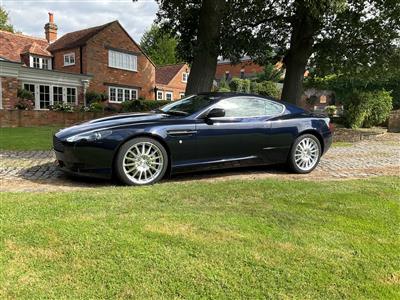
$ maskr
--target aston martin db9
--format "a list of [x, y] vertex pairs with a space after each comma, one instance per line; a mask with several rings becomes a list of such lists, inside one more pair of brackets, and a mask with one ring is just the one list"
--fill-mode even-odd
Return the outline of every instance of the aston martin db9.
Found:
[[167, 174], [202, 169], [283, 163], [287, 163], [291, 170], [297, 173], [309, 173], [318, 165], [320, 158], [330, 147], [332, 140], [330, 121], [326, 116], [313, 114], [291, 104], [256, 95], [225, 93], [205, 93], [190, 96], [148, 113], [139, 113], [121, 114], [94, 120], [64, 129], [55, 134], [53, 139], [54, 149], [60, 168], [67, 172], [80, 175], [110, 178], [114, 175], [124, 183], [130, 185], [142, 185], [155, 183]]

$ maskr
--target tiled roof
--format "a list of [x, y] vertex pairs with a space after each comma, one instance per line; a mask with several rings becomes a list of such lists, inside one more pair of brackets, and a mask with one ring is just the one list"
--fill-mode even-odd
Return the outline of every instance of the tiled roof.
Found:
[[64, 35], [51, 44], [48, 48], [49, 51], [56, 51], [62, 49], [74, 48], [75, 47], [82, 46], [92, 37], [98, 33], [111, 24], [118, 21], [114, 21], [109, 23], [102, 25], [73, 32], [68, 33]]
[[185, 64], [186, 63], [179, 63], [181, 64], [167, 65], [159, 67], [156, 68], [156, 84], [169, 84], [169, 83], [181, 69]]
[[30, 53], [38, 55], [47, 56], [53, 56], [45, 49], [48, 47], [48, 43], [46, 39], [37, 38], [19, 34], [12, 33], [5, 31], [0, 30], [0, 57], [11, 61], [18, 62], [22, 61], [20, 55], [24, 53]]

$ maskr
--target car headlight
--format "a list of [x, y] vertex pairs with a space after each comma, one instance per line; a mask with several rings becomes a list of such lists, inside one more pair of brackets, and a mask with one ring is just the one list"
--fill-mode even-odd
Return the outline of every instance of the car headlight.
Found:
[[94, 141], [102, 139], [112, 134], [112, 131], [110, 130], [103, 130], [105, 131], [89, 132], [83, 133], [72, 136], [67, 138], [66, 141], [68, 142], [87, 141]]

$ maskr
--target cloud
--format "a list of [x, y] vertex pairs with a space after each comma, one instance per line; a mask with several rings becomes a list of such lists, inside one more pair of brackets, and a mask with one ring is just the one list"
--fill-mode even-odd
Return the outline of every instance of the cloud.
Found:
[[133, 38], [139, 42], [141, 37], [145, 30], [149, 28], [155, 18], [158, 7], [157, 3], [153, 0], [140, 0], [136, 2], [132, 2], [132, 0], [85, 0], [81, 1], [75, 0], [20, 0], [0, 0], [0, 5], [9, 12], [10, 22], [16, 30], [32, 36], [44, 37], [44, 26], [48, 21], [48, 12], [53, 12], [58, 29], [59, 36], [69, 32], [99, 25], [115, 20], [119, 20], [124, 27]]

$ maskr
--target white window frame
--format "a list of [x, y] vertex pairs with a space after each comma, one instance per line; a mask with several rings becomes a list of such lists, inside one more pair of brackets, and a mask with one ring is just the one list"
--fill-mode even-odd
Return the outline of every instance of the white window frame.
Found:
[[[108, 90], [108, 94], [109, 102], [112, 103], [121, 103], [127, 101], [126, 99], [125, 101], [125, 93], [128, 92], [129, 96], [129, 100], [137, 100], [138, 98], [139, 93], [138, 89], [132, 88], [128, 88], [113, 86], [109, 86]], [[115, 100], [112, 100], [111, 97], [111, 91], [112, 89], [115, 90]], [[118, 93], [121, 92], [122, 92], [122, 101], [119, 101], [118, 98]], [[135, 93], [135, 98], [134, 96]]]
[[137, 57], [136, 55], [108, 49], [108, 66], [114, 68], [131, 71], [136, 72], [137, 72]]
[[187, 83], [188, 81], [189, 73], [187, 72], [183, 72], [182, 75], [182, 81], [183, 83]]
[[[38, 56], [30, 55], [29, 58], [29, 65], [31, 68], [35, 68], [35, 67], [34, 66], [34, 58], [37, 58], [39, 61], [39, 68], [37, 68], [36, 69], [52, 70], [52, 59], [50, 58], [46, 58]], [[43, 67], [43, 62], [46, 61], [47, 61], [47, 68], [45, 69]]]
[[62, 95], [63, 95], [62, 99], [62, 103], [66, 104], [67, 102], [67, 88], [74, 89], [75, 91], [75, 103], [72, 104], [74, 105], [78, 105], [78, 92], [77, 87], [69, 86], [65, 86], [57, 84], [47, 84], [43, 83], [27, 82], [22, 82], [22, 86], [20, 87], [24, 88], [25, 84], [34, 85], [35, 89], [34, 98], [34, 109], [37, 110], [48, 110], [50, 109], [40, 108], [40, 87], [41, 85], [50, 87], [49, 88], [50, 104], [49, 103], [50, 106], [54, 105], [54, 92], [53, 87], [62, 87], [63, 90]]
[[[157, 91], [157, 93], [156, 97], [157, 101], [161, 101], [164, 100], [164, 92], [162, 91]], [[161, 95], [161, 97], [158, 96]]]
[[[174, 97], [173, 92], [169, 91], [166, 91], [165, 94], [165, 99], [166, 101], [174, 101]], [[171, 97], [171, 99], [170, 100], [168, 99], [168, 95], [172, 96]]]
[[70, 66], [75, 65], [76, 62], [75, 57], [75, 53], [73, 52], [69, 53], [67, 53], [63, 55], [64, 65], [65, 66]]
[[180, 99], [181, 99], [185, 97], [185, 93], [181, 92], [179, 93]]

